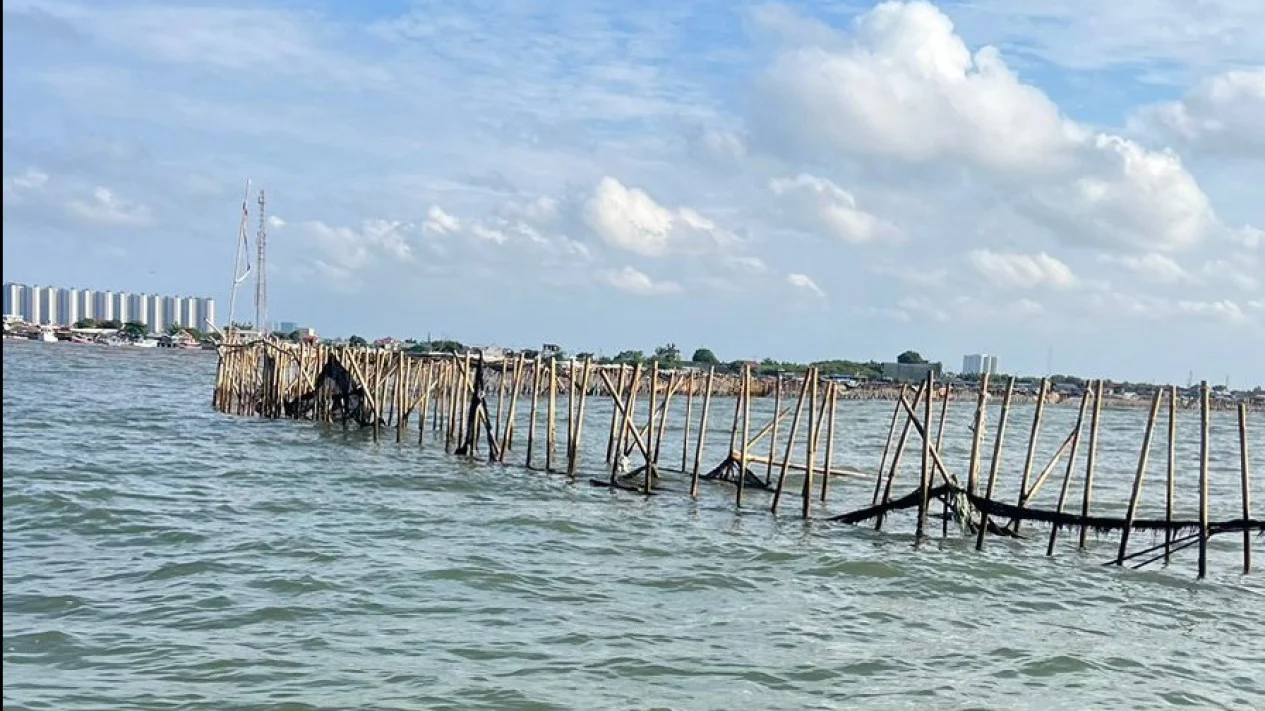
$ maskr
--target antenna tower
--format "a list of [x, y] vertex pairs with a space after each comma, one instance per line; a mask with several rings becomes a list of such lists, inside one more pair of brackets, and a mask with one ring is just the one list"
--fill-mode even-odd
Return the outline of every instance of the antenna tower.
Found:
[[261, 336], [267, 336], [269, 332], [267, 320], [266, 243], [266, 226], [265, 191], [261, 188], [258, 198], [258, 215], [259, 223], [257, 235], [256, 284], [256, 295], [255, 299], [256, 311], [256, 328]]
[[249, 218], [248, 205], [251, 184], [248, 178], [241, 205], [241, 212], [235, 254], [232, 286], [230, 294], [229, 311], [229, 316], [225, 334], [231, 333], [234, 329], [238, 288], [250, 273], [251, 269], [248, 240]]

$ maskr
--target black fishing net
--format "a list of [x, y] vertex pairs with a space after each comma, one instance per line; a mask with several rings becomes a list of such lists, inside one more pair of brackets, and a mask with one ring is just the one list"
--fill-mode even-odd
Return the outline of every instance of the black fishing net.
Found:
[[318, 397], [323, 391], [328, 394], [334, 419], [346, 423], [349, 419], [364, 427], [374, 425], [374, 414], [366, 396], [364, 387], [357, 383], [350, 371], [331, 354], [316, 378], [314, 389], [287, 402], [285, 408], [287, 416], [294, 418], [305, 418], [313, 416]]

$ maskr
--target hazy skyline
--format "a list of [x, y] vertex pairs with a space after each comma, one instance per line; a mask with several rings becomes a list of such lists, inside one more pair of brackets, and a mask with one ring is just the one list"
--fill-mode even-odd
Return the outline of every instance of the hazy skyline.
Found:
[[[709, 347], [722, 358], [889, 360], [908, 348], [953, 367], [969, 353], [997, 354], [1006, 372], [1061, 372], [1133, 380], [1265, 383], [1265, 202], [1265, 4], [1253, 1], [1114, 3], [982, 0], [936, 3], [297, 2], [4, 2], [3, 280], [32, 284], [113, 284], [139, 292], [208, 294], [226, 306], [244, 181], [269, 192], [269, 319], [301, 322], [329, 335], [426, 337], [526, 347], [555, 341], [572, 351]], [[251, 287], [243, 285], [237, 319], [253, 314]]]

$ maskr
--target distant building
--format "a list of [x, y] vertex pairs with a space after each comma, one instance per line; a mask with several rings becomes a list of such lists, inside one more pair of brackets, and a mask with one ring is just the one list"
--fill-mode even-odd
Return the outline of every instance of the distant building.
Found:
[[883, 377], [899, 382], [918, 382], [925, 379], [929, 371], [938, 376], [941, 372], [941, 363], [881, 363], [881, 372]]
[[101, 321], [138, 322], [146, 324], [151, 332], [161, 332], [173, 324], [205, 330], [215, 321], [214, 299], [207, 298], [161, 297], [156, 295], [55, 287], [6, 283], [4, 287], [4, 315], [15, 317], [32, 324], [70, 326], [86, 318]]
[[964, 356], [963, 360], [962, 375], [982, 375], [986, 373], [992, 375], [997, 373], [998, 362], [997, 357], [986, 354], [972, 354]]
[[294, 322], [290, 322], [278, 322], [275, 329], [277, 333], [288, 334], [298, 330], [298, 324]]

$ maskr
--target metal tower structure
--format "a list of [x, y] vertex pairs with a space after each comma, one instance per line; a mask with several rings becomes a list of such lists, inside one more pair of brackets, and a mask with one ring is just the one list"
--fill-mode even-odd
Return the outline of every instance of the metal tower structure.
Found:
[[257, 235], [256, 284], [255, 304], [256, 308], [256, 329], [261, 336], [267, 336], [269, 332], [267, 321], [266, 241], [266, 226], [265, 193], [261, 188], [258, 198], [258, 217], [259, 223]]

